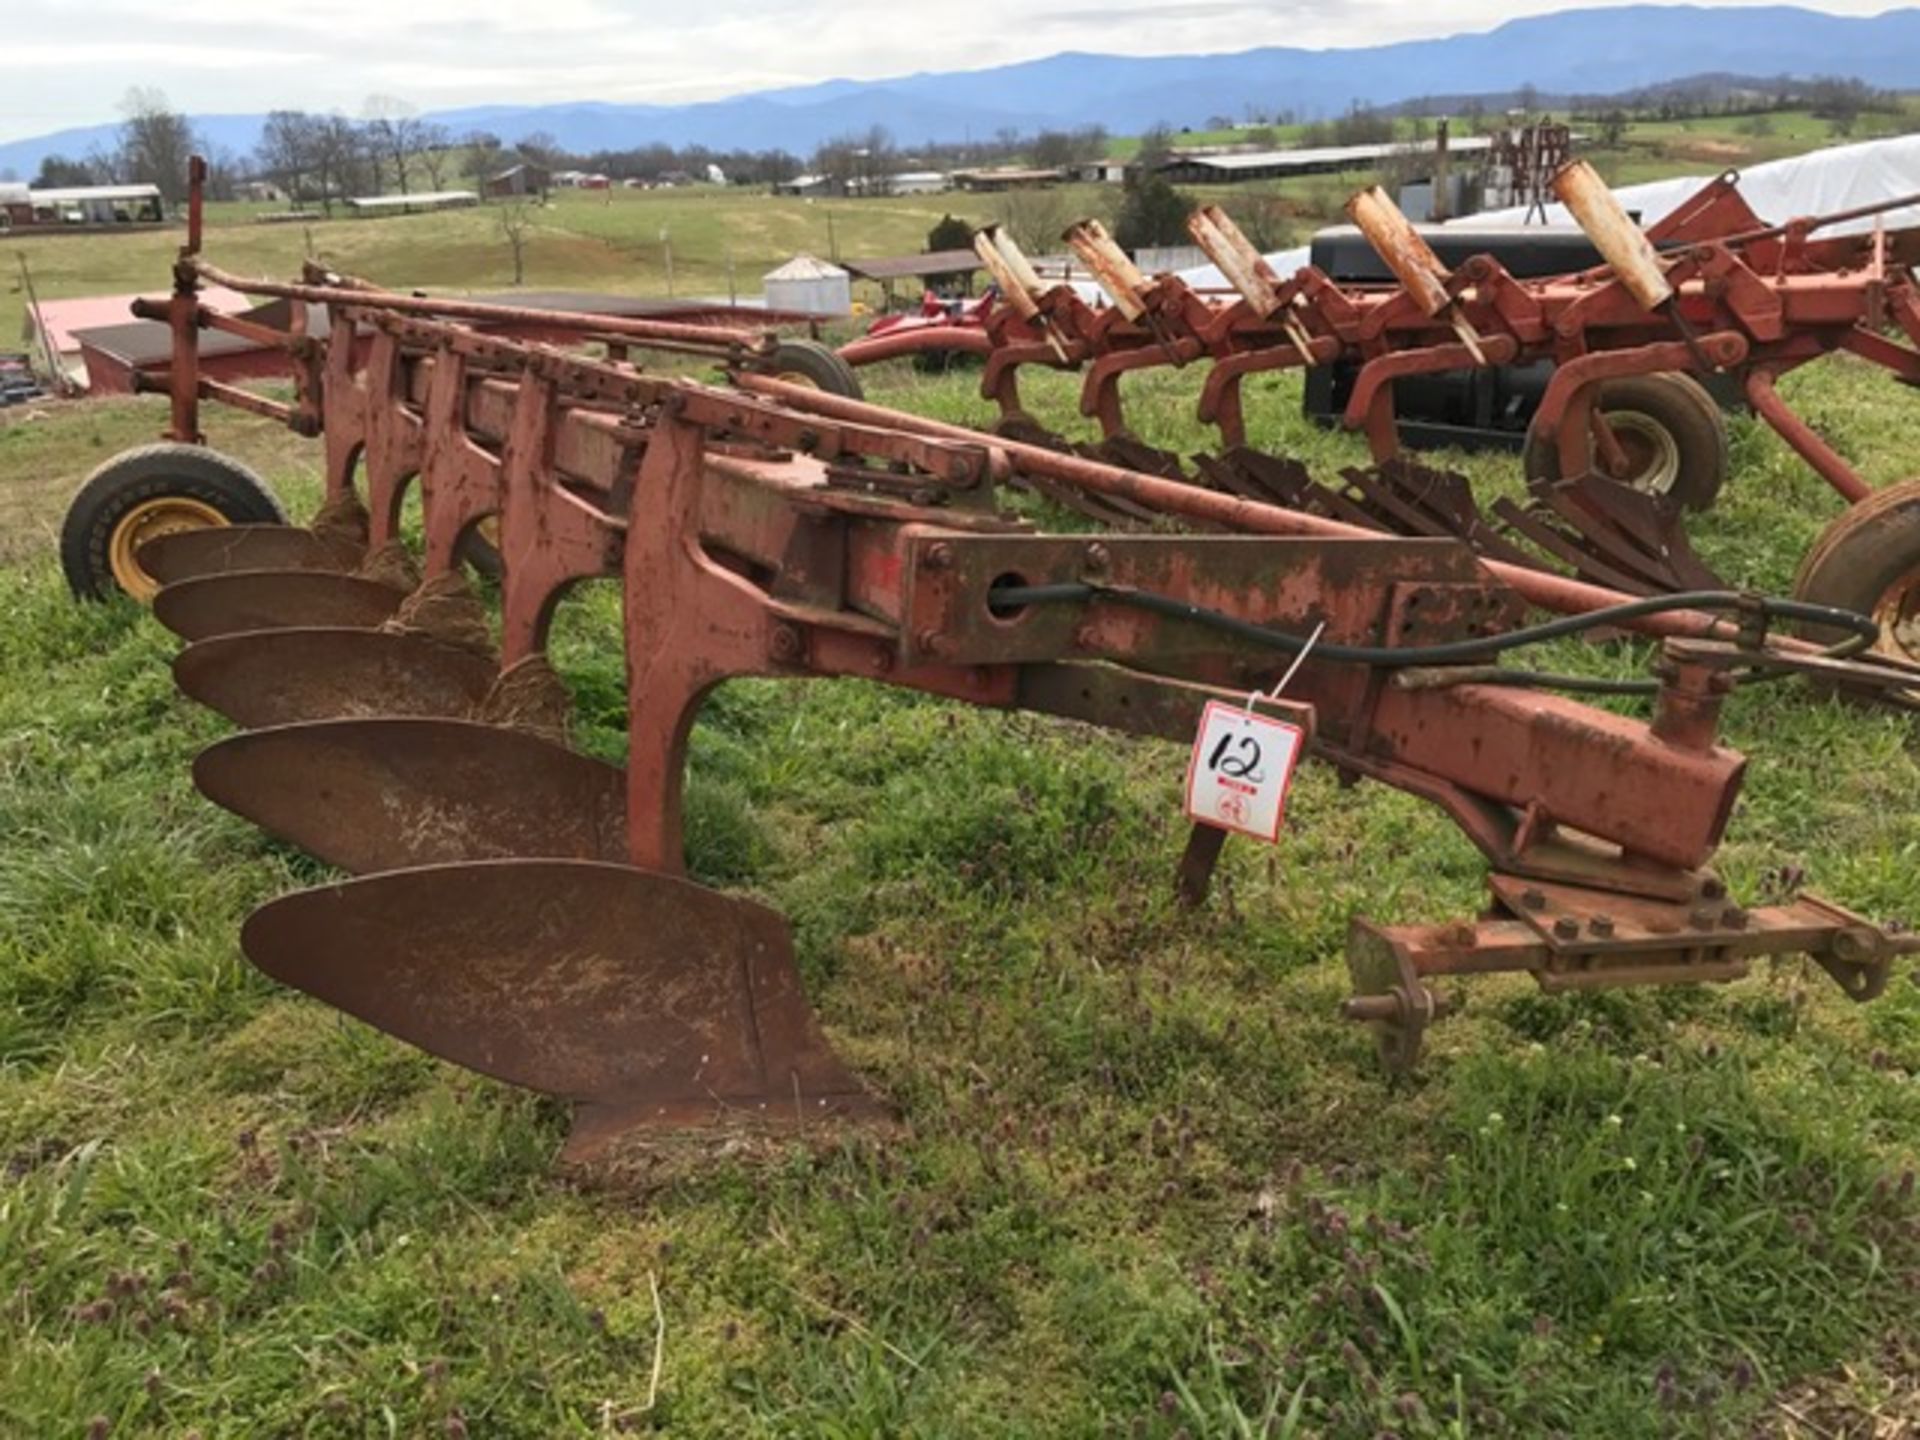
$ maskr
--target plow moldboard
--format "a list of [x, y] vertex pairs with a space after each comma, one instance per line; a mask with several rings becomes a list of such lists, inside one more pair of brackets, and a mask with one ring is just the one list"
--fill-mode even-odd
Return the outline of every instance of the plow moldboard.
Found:
[[325, 536], [304, 527], [262, 524], [207, 527], [165, 534], [142, 545], [134, 557], [139, 565], [162, 586], [206, 575], [262, 570], [306, 570], [343, 573], [353, 570], [364, 556], [364, 548], [341, 537]]
[[357, 874], [455, 862], [510, 857], [553, 857], [613, 861], [625, 859], [625, 776], [619, 768], [523, 731], [462, 720], [385, 717], [325, 720], [241, 733], [208, 747], [193, 762], [194, 783], [209, 799], [326, 862]]
[[583, 1160], [627, 1129], [709, 1122], [737, 1110], [763, 1121], [791, 1122], [836, 1114], [881, 1116], [890, 1112], [863, 1088], [829, 1048], [802, 993], [787, 922], [774, 911], [669, 875], [585, 861], [504, 860], [393, 872], [290, 894], [261, 907], [244, 924], [242, 946], [258, 968], [435, 1055], [493, 1077], [570, 1100], [580, 1107], [566, 1155]]
[[324, 626], [376, 627], [393, 615], [405, 597], [404, 592], [380, 582], [341, 573], [304, 570], [255, 570], [200, 576], [164, 586], [154, 597], [153, 612], [162, 624], [184, 639], [194, 641], [217, 635], [278, 628]]
[[468, 716], [483, 701], [497, 673], [494, 661], [473, 651], [447, 644], [417, 632], [393, 632], [353, 627], [296, 627], [213, 636], [190, 644], [173, 659], [174, 681], [184, 694], [240, 725], [255, 728], [317, 720], [365, 716]]

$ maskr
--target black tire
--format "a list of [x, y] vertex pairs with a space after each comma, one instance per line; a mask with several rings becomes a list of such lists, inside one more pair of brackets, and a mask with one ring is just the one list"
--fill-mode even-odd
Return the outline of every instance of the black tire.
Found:
[[484, 518], [467, 529], [460, 539], [456, 550], [457, 559], [471, 567], [478, 575], [490, 580], [499, 580], [504, 574], [504, 565], [498, 547], [486, 531], [491, 528], [496, 535], [498, 528], [490, 527]]
[[812, 386], [832, 395], [855, 400], [864, 399], [864, 391], [852, 367], [837, 353], [826, 345], [808, 339], [786, 338], [779, 341], [771, 354], [758, 367], [774, 377]]
[[[1792, 589], [1796, 598], [1854, 611], [1879, 620], [1883, 630], [1877, 651], [1908, 660], [1920, 660], [1920, 478], [1888, 486], [1849, 508], [1820, 535], [1802, 561]], [[1831, 643], [1843, 633], [1819, 627], [1810, 631], [1810, 637]]]
[[[1643, 459], [1647, 469], [1624, 482], [1671, 498], [1690, 511], [1710, 509], [1730, 470], [1730, 448], [1724, 417], [1710, 394], [1693, 377], [1675, 371], [1603, 382], [1599, 402], [1602, 412], [1615, 420], [1617, 432], [1630, 452]], [[1555, 437], [1530, 427], [1524, 453], [1525, 475], [1536, 489], [1559, 479], [1559, 453]], [[1667, 477], [1656, 484], [1647, 484], [1647, 471], [1661, 471]]]
[[62, 527], [60, 546], [62, 568], [72, 592], [79, 599], [105, 599], [129, 590], [114, 569], [115, 536], [141, 511], [151, 511], [151, 502], [175, 499], [186, 514], [180, 528], [192, 523], [193, 512], [209, 512], [200, 523], [253, 524], [287, 524], [285, 511], [261, 479], [241, 463], [199, 445], [165, 442], [126, 451], [102, 464], [88, 478], [69, 505]]

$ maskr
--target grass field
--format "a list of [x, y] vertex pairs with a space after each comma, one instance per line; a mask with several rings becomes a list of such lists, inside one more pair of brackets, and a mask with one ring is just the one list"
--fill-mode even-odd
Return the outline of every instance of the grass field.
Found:
[[[704, 882], [764, 898], [793, 918], [810, 993], [840, 1051], [903, 1110], [899, 1130], [769, 1146], [698, 1137], [637, 1149], [611, 1170], [554, 1174], [557, 1108], [436, 1063], [253, 972], [234, 939], [249, 907], [324, 872], [195, 796], [187, 765], [225, 726], [172, 691], [169, 637], [134, 605], [76, 606], [61, 588], [51, 544], [64, 501], [91, 466], [162, 424], [151, 402], [39, 407], [0, 432], [0, 1354], [0, 1434], [26, 1436], [1384, 1436], [1899, 1435], [1920, 1422], [1920, 989], [1904, 977], [1878, 1005], [1850, 1008], [1810, 966], [1781, 964], [1727, 989], [1544, 999], [1524, 980], [1477, 982], [1410, 1087], [1383, 1084], [1364, 1035], [1335, 1018], [1348, 917], [1453, 918], [1480, 903], [1480, 861], [1438, 813], [1400, 793], [1305, 772], [1281, 847], [1230, 846], [1213, 904], [1194, 914], [1172, 904], [1182, 754], [1062, 722], [994, 715], [851, 683], [732, 683], [712, 701], [694, 738], [690, 861]], [[1920, 918], [1914, 724], [1782, 687], [1737, 695], [1726, 732], [1754, 761], [1721, 861], [1740, 894], [1757, 897], [1793, 869], [1834, 899], [1882, 917]], [[1729, 496], [1697, 529], [1707, 556], [1740, 581], [1780, 588], [1832, 500], [1769, 435], [1740, 424]], [[1786, 391], [1882, 484], [1901, 476], [1911, 399], [1844, 361], [1794, 378]], [[564, 608], [555, 656], [579, 703], [578, 744], [618, 759], [622, 687], [613, 596], [599, 587]], [[299, 513], [316, 500], [314, 448], [246, 417], [215, 414], [214, 441], [258, 466]], [[1258, 392], [1256, 441], [1332, 466], [1360, 458], [1353, 441], [1306, 428], [1289, 383]], [[1148, 438], [1193, 447], [1190, 379], [1161, 375], [1129, 391]], [[982, 418], [966, 377], [924, 380], [903, 369], [872, 375], [879, 396], [931, 414]], [[1636, 672], [1644, 651], [1566, 646], [1552, 666]], [[1036, 386], [1040, 414], [1069, 424], [1069, 390]], [[1511, 484], [1510, 461], [1462, 461], [1486, 484]]]

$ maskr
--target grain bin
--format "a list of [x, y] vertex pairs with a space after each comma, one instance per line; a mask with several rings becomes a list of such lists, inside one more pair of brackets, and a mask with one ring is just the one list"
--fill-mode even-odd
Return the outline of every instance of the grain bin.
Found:
[[851, 312], [851, 278], [847, 271], [803, 252], [763, 277], [764, 301], [769, 309], [844, 317]]

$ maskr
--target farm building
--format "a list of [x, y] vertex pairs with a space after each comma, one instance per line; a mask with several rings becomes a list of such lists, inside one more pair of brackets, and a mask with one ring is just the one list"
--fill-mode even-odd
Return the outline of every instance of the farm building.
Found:
[[[1257, 151], [1223, 152], [1177, 152], [1160, 164], [1158, 173], [1174, 184], [1228, 184], [1371, 168], [1389, 159], [1433, 155], [1433, 146], [1425, 143], [1395, 143]], [[1487, 137], [1463, 137], [1452, 140], [1448, 150], [1455, 157], [1488, 151], [1492, 142]]]
[[763, 277], [764, 300], [768, 309], [799, 312], [815, 315], [845, 315], [851, 312], [851, 277], [848, 271], [808, 254], [800, 254]]
[[0, 230], [29, 226], [33, 221], [33, 210], [30, 190], [24, 183], [0, 182]]
[[479, 204], [479, 196], [472, 190], [428, 192], [408, 195], [387, 195], [368, 197], [349, 197], [345, 203], [356, 215], [370, 216], [430, 212], [471, 206]]
[[520, 162], [488, 177], [483, 184], [483, 192], [487, 198], [510, 198], [545, 193], [552, 183], [552, 177], [545, 168], [528, 162]]
[[952, 175], [953, 182], [959, 189], [975, 192], [996, 192], [1015, 189], [1031, 189], [1044, 188], [1060, 183], [1063, 177], [1061, 170], [1050, 168], [991, 167], [985, 168], [957, 170]]
[[894, 257], [847, 261], [844, 266], [854, 277], [878, 284], [883, 292], [885, 309], [895, 309], [895, 286], [903, 281], [912, 281], [919, 289], [932, 288], [948, 294], [971, 292], [973, 277], [981, 267], [980, 259], [971, 249], [957, 249]]
[[950, 188], [950, 177], [942, 171], [912, 171], [893, 174], [886, 178], [887, 192], [899, 196], [904, 196], [940, 193]]
[[[91, 383], [86, 344], [87, 334], [147, 325], [165, 336], [166, 326], [133, 319], [132, 304], [139, 297], [130, 293], [113, 295], [44, 300], [29, 309], [23, 325], [23, 338], [46, 369], [56, 370], [76, 388], [87, 388]], [[220, 287], [207, 287], [201, 294], [206, 304], [231, 313], [244, 310], [253, 303], [236, 292]]]
[[109, 226], [127, 224], [160, 224], [165, 220], [162, 194], [152, 183], [30, 190], [33, 226]]
[[817, 174], [804, 174], [773, 184], [772, 189], [776, 195], [819, 197], [844, 193], [844, 186], [831, 177]]

